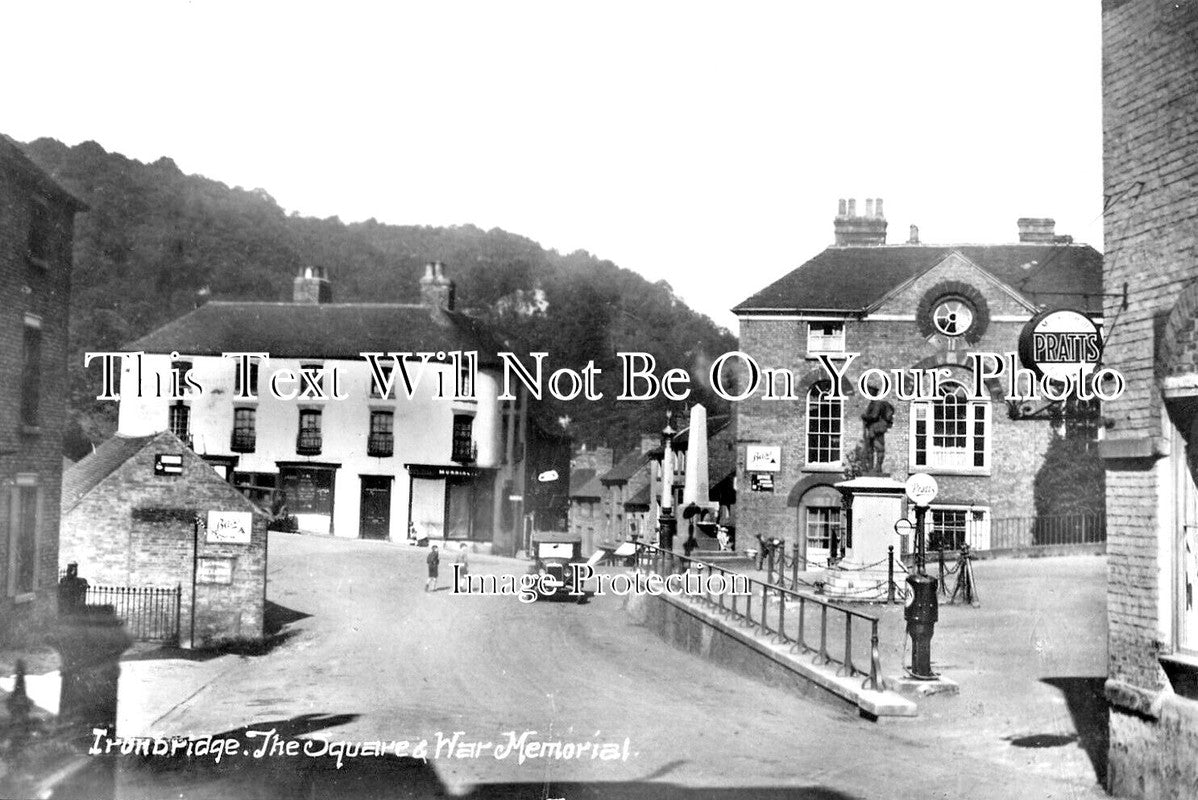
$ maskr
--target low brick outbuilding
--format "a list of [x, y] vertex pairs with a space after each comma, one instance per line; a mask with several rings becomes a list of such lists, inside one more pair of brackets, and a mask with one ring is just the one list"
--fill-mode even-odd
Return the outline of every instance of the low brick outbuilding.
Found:
[[63, 477], [60, 564], [78, 563], [79, 574], [93, 586], [179, 588], [178, 641], [181, 646], [209, 646], [226, 640], [261, 640], [264, 630], [268, 517], [214, 471], [213, 467], [169, 431], [142, 437], [115, 436], [66, 471]]

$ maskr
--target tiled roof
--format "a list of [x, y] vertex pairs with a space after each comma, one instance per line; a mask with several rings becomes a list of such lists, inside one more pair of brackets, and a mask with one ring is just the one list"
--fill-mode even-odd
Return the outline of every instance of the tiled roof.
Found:
[[62, 483], [61, 508], [64, 512], [75, 506], [81, 499], [105, 478], [140, 451], [160, 434], [137, 437], [131, 437], [118, 434], [99, 445], [93, 452], [71, 466], [63, 472]]
[[641, 508], [648, 509], [650, 505], [650, 486], [646, 484], [630, 497], [624, 504], [625, 509], [632, 509]]
[[647, 455], [635, 450], [624, 457], [608, 472], [600, 476], [600, 481], [604, 484], [619, 482], [626, 482], [647, 462]]
[[280, 358], [359, 359], [361, 352], [478, 350], [480, 362], [495, 363], [495, 353], [504, 348], [478, 320], [460, 313], [407, 304], [339, 303], [320, 304], [212, 301], [128, 344], [125, 349], [155, 353], [176, 351], [186, 355], [218, 355], [224, 352], [263, 351]]
[[569, 496], [576, 496], [579, 491], [595, 477], [596, 471], [592, 469], [573, 469], [570, 474]]
[[577, 491], [572, 490], [570, 496], [572, 498], [597, 500], [603, 497], [605, 493], [605, 488], [602, 484], [597, 476], [593, 476], [580, 486]]
[[[1102, 255], [1087, 244], [1010, 244], [1006, 245], [892, 245], [829, 248], [733, 308], [734, 313], [813, 311], [817, 310], [860, 312], [903, 283], [927, 270], [955, 251], [1034, 302], [1052, 305], [1062, 304], [1097, 311], [1102, 310]], [[1069, 297], [1049, 293], [1069, 292]]]
[[38, 166], [27, 156], [16, 142], [6, 135], [0, 133], [0, 170], [19, 172], [40, 191], [66, 205], [75, 211], [86, 211], [89, 207], [61, 186], [48, 174]]

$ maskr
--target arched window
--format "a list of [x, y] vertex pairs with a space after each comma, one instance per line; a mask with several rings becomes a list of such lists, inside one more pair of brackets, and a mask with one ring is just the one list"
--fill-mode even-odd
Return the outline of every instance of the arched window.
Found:
[[806, 402], [807, 464], [835, 464], [841, 461], [842, 416], [842, 400], [830, 396], [831, 384], [827, 381], [822, 381], [813, 385], [808, 392]]
[[953, 381], [944, 381], [940, 387], [939, 397], [931, 401], [920, 401], [912, 404], [911, 462], [913, 467], [936, 471], [984, 471], [989, 469], [990, 406], [988, 401], [971, 399], [964, 385]]

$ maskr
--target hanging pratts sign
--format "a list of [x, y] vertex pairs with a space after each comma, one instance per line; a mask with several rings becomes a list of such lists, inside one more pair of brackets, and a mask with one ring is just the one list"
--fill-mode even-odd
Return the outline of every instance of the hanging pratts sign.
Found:
[[1099, 328], [1088, 316], [1073, 310], [1053, 310], [1039, 313], [1024, 326], [1019, 339], [1019, 354], [1022, 365], [1045, 379], [1064, 382], [1072, 378], [1088, 376], [1095, 370], [1101, 358], [1103, 345]]

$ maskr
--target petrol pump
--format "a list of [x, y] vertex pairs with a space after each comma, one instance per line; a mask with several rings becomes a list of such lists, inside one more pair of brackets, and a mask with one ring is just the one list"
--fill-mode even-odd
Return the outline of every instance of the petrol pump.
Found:
[[926, 551], [925, 524], [928, 507], [939, 489], [931, 475], [919, 473], [910, 477], [906, 485], [907, 496], [915, 505], [916, 573], [907, 577], [908, 590], [905, 614], [908, 635], [912, 643], [912, 664], [908, 671], [913, 678], [924, 680], [935, 680], [938, 676], [931, 670], [931, 652], [930, 645], [938, 615], [937, 579], [926, 574]]

